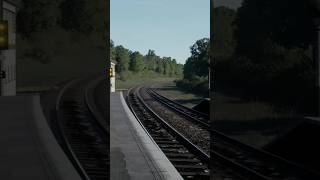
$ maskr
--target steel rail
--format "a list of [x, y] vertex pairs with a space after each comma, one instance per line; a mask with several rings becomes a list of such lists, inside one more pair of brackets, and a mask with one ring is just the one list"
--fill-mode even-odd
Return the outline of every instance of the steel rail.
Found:
[[[228, 136], [223, 133], [211, 128], [210, 131], [212, 133], [212, 137], [214, 137], [216, 141], [217, 145], [221, 144], [227, 144], [230, 149], [237, 149], [243, 153], [241, 154], [249, 156], [249, 159], [253, 159], [255, 160], [260, 159], [260, 162], [268, 162], [269, 164], [273, 164], [284, 169], [288, 169], [286, 171], [292, 174], [301, 178], [309, 177], [307, 178], [320, 178], [320, 173], [308, 169], [300, 165], [268, 152], [243, 143]], [[161, 95], [153, 90], [147, 87], [147, 93], [156, 100], [180, 114], [195, 121], [195, 122], [199, 123], [198, 117], [192, 117], [192, 115], [184, 113], [186, 112], [180, 109], [189, 110], [196, 113], [194, 110], [186, 107]], [[209, 124], [205, 124], [200, 121], [200, 124], [204, 125], [205, 127], [209, 129]], [[175, 106], [170, 105], [175, 103]], [[233, 157], [228, 158], [233, 160]], [[217, 153], [214, 150], [213, 153]], [[247, 169], [251, 169], [249, 166]]]
[[74, 79], [76, 80], [72, 80], [63, 87], [58, 94], [55, 106], [56, 118], [55, 124], [57, 128], [58, 129], [55, 129], [57, 135], [62, 148], [77, 171], [83, 180], [90, 180], [89, 176], [88, 175], [74, 153], [63, 129], [62, 120], [63, 122], [63, 115], [61, 111], [60, 107], [62, 104], [62, 97], [66, 90], [72, 86], [76, 83], [80, 81], [80, 79]]
[[[163, 104], [164, 104], [180, 114], [200, 124], [206, 128], [209, 129], [210, 125], [210, 120], [207, 119], [207, 117], [203, 116], [203, 114], [197, 111], [184, 106], [161, 95], [152, 90], [148, 89], [147, 88], [147, 92], [153, 97]], [[192, 113], [187, 113], [188, 111]], [[201, 118], [201, 119], [199, 118], [200, 116]], [[190, 115], [191, 114], [193, 115]]]
[[[72, 163], [75, 167], [83, 180], [91, 180], [107, 178], [107, 170], [96, 165], [101, 163], [93, 159], [93, 156], [105, 157], [103, 153], [101, 154], [102, 149], [107, 143], [107, 138], [102, 138], [107, 136], [107, 130], [101, 126], [101, 124], [95, 118], [96, 116], [92, 110], [95, 109], [89, 100], [89, 87], [87, 83], [80, 86], [79, 84], [87, 81], [90, 79], [77, 79], [67, 84], [59, 93], [56, 103], [57, 123], [56, 121], [58, 134], [62, 147]], [[66, 95], [67, 92], [72, 90], [76, 93]], [[73, 99], [73, 100], [69, 101], [63, 100], [67, 97]], [[60, 108], [61, 106], [71, 106], [69, 112], [67, 107]], [[84, 131], [84, 135], [76, 134], [81, 131]], [[73, 120], [77, 116], [82, 119]], [[80, 103], [78, 105], [75, 100], [76, 98]], [[99, 158], [102, 164], [103, 159]], [[90, 146], [89, 150], [85, 147]], [[84, 128], [80, 126], [85, 126], [85, 130]], [[64, 103], [70, 103], [71, 105]], [[72, 109], [73, 105], [75, 109]], [[94, 153], [98, 153], [95, 156]]]
[[[153, 115], [165, 128], [167, 130], [177, 138], [177, 140], [187, 147], [188, 150], [194, 154], [206, 164], [210, 164], [210, 156], [205, 153], [175, 129], [163, 119], [154, 112], [144, 101], [139, 92], [139, 87], [137, 91], [136, 89], [136, 95], [147, 111], [153, 114]], [[234, 161], [222, 155], [217, 152], [212, 152], [212, 158], [214, 158], [222, 165], [232, 169], [236, 171], [239, 179], [239, 176], [244, 177], [246, 178], [244, 179], [261, 180], [267, 180], [268, 178]], [[132, 89], [131, 88], [127, 94], [131, 94]], [[129, 102], [129, 106], [133, 111], [133, 106], [132, 108]]]

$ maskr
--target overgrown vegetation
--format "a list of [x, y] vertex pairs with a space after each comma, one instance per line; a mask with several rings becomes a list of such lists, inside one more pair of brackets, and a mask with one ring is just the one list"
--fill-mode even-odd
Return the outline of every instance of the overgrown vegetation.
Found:
[[96, 1], [88, 1], [82, 0], [78, 1], [72, 0], [22, 0], [22, 5], [19, 9], [17, 16], [17, 83], [18, 89], [24, 89], [31, 86], [41, 88], [42, 86], [51, 87], [58, 82], [73, 77], [101, 73], [105, 72], [106, 43], [107, 36], [105, 22], [106, 22], [104, 5], [105, 1], [100, 0]]
[[190, 48], [191, 56], [187, 59], [183, 69], [183, 78], [184, 79], [175, 81], [177, 86], [178, 87], [183, 90], [187, 91], [207, 97], [208, 97], [209, 84], [208, 80], [209, 68], [209, 39], [207, 38], [202, 38], [204, 39], [197, 40]]
[[214, 9], [213, 40], [214, 41], [212, 66], [214, 71], [214, 84], [215, 90], [232, 93], [248, 99], [261, 99], [281, 105], [288, 106], [305, 114], [313, 115], [316, 111], [316, 97], [315, 68], [312, 58], [313, 29], [312, 18], [312, 13], [306, 3], [296, 0], [273, 0], [269, 1], [259, 0], [244, 0], [242, 6], [237, 10], [230, 9], [225, 7], [218, 7]]

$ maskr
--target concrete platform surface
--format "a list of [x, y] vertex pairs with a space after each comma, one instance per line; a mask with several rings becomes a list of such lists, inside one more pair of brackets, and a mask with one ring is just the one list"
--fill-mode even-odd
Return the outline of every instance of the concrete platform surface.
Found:
[[19, 180], [23, 179], [32, 180], [79, 180], [81, 179], [69, 161], [56, 141], [51, 131], [43, 114], [40, 103], [40, 97], [37, 95], [25, 95], [21, 96], [0, 97], [0, 117], [1, 121], [0, 130], [0, 142], [1, 146], [0, 151], [0, 179], [9, 180]]
[[122, 92], [110, 93], [110, 171], [110, 179], [115, 180], [178, 180], [183, 179], [171, 163], [151, 138], [144, 128], [140, 124], [129, 109], [123, 97]]
[[320, 117], [305, 117], [305, 118], [307, 121], [308, 122], [320, 125]]

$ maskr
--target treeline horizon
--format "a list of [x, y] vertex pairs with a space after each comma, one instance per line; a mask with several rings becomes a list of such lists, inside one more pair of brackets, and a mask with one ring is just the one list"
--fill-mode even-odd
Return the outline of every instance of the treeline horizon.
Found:
[[154, 50], [149, 49], [147, 54], [144, 55], [138, 51], [132, 51], [128, 49], [121, 45], [115, 46], [113, 41], [111, 39], [110, 43], [111, 51], [110, 49], [111, 55], [111, 61], [115, 63], [115, 72], [120, 76], [119, 79], [126, 80], [129, 72], [137, 74], [146, 74], [151, 72], [156, 73], [160, 75], [171, 77], [181, 77], [183, 73], [183, 64], [177, 63], [176, 59], [169, 57], [161, 57], [156, 54]]

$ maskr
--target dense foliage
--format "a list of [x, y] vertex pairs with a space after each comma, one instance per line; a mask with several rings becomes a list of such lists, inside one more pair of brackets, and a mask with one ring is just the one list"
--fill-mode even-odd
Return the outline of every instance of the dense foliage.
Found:
[[149, 50], [147, 54], [143, 55], [137, 51], [133, 52], [120, 45], [115, 47], [113, 41], [110, 42], [111, 52], [111, 58], [116, 64], [116, 73], [121, 77], [119, 78], [125, 81], [127, 72], [138, 73], [143, 73], [152, 72], [157, 73], [160, 75], [174, 77], [178, 77], [182, 76], [183, 66], [182, 64], [178, 64], [175, 59], [173, 59], [170, 57], [161, 57], [157, 56], [154, 50]]
[[103, 1], [96, 1], [92, 2], [84, 0], [22, 0], [22, 6], [19, 10], [17, 16], [17, 30], [19, 35], [23, 38], [31, 38], [35, 33], [45, 31], [51, 28], [61, 28], [64, 30], [74, 32], [79, 32], [83, 33], [87, 35], [93, 32], [102, 31], [102, 28], [105, 29], [105, 23], [104, 25], [105, 18], [103, 18], [104, 8], [100, 7], [103, 3]]
[[209, 81], [208, 83], [209, 65], [209, 47], [210, 41], [208, 38], [204, 38], [196, 41], [190, 48], [190, 50], [191, 56], [187, 59], [183, 69], [183, 79], [181, 80], [176, 81], [176, 85], [182, 89], [188, 91], [190, 91], [194, 93], [200, 94], [204, 96], [208, 96], [208, 89]]
[[[312, 60], [312, 47], [314, 39], [314, 27], [312, 18], [315, 14], [307, 4], [298, 0], [272, 0], [268, 1], [260, 0], [244, 0], [241, 7], [236, 10], [225, 7], [218, 7], [213, 10], [213, 22], [212, 26], [213, 34], [213, 42], [211, 67], [214, 74], [214, 90], [227, 93], [249, 99], [262, 99], [290, 109], [294, 109], [306, 114], [310, 114], [315, 113], [317, 94], [315, 79], [316, 75], [314, 62]], [[209, 39], [205, 38], [197, 41], [190, 47], [191, 55], [187, 60], [183, 70], [184, 79], [176, 82], [179, 87], [198, 93], [206, 94], [207, 87], [209, 52]]]
[[107, 35], [107, 23], [105, 0], [99, 0], [91, 1], [89, 0], [21, 0], [18, 10], [16, 19], [17, 33], [16, 39], [17, 51], [17, 82], [18, 86], [32, 83], [37, 84], [49, 84], [53, 83], [53, 79], [58, 82], [67, 78], [95, 73], [101, 73], [105, 72], [106, 43]]
[[312, 58], [312, 45], [314, 37], [312, 18], [312, 12], [306, 4], [298, 0], [273, 0], [269, 1], [259, 0], [244, 0], [242, 6], [237, 10], [229, 9], [225, 7], [219, 7], [214, 10], [216, 20], [213, 28], [214, 32], [213, 42], [214, 40], [213, 57], [214, 83], [216, 90], [228, 91], [247, 98], [259, 98], [298, 109], [305, 113], [314, 113], [316, 95], [315, 82], [315, 68]]
[[101, 50], [105, 49], [106, 31], [106, 18], [104, 18], [104, 7], [101, 5], [105, 2], [101, 0], [96, 1], [74, 0], [22, 0], [22, 4], [17, 14], [17, 39], [19, 48], [18, 55], [18, 61], [25, 60], [30, 60], [42, 63], [49, 63], [57, 58], [55, 57], [60, 55], [64, 56], [66, 53], [61, 51], [64, 46], [71, 47], [75, 44], [78, 46], [88, 48], [88, 52], [94, 48]]

